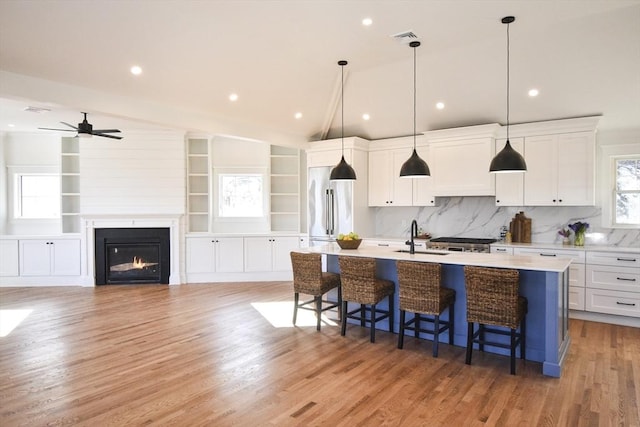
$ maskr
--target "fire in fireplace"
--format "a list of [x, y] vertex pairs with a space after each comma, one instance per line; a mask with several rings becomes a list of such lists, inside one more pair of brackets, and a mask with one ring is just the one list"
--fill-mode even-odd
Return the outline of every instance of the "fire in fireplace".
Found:
[[169, 283], [170, 245], [169, 228], [104, 228], [95, 230], [95, 251], [96, 285], [108, 284]]

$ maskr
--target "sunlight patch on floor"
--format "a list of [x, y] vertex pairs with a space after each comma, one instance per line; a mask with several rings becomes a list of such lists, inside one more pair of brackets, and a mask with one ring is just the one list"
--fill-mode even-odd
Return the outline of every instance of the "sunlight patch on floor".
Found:
[[[294, 326], [292, 322], [294, 301], [280, 301], [278, 302], [255, 302], [251, 304], [260, 314], [276, 328], [290, 327]], [[302, 309], [298, 309], [296, 327], [305, 327], [316, 326], [316, 321], [315, 312]], [[322, 326], [337, 326], [337, 323], [329, 319], [323, 313], [322, 318]]]
[[9, 335], [23, 320], [27, 318], [29, 314], [34, 310], [31, 309], [0, 309], [0, 337], [5, 337]]

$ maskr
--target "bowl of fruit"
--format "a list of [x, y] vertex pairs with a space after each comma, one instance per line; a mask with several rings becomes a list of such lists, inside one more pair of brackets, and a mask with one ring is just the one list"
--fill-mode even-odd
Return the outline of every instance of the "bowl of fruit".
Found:
[[357, 249], [362, 241], [356, 233], [352, 232], [346, 234], [342, 234], [342, 233], [337, 236], [336, 243], [339, 245], [341, 249]]

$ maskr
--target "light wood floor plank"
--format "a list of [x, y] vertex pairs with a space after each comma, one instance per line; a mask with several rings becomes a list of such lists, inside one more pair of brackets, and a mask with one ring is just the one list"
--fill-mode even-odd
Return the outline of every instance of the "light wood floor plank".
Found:
[[[31, 314], [8, 336], [0, 338], [0, 426], [78, 425], [83, 426], [177, 425], [200, 426], [305, 426], [309, 425], [346, 426], [580, 426], [640, 426], [640, 329], [571, 319], [572, 343], [561, 379], [542, 376], [540, 363], [518, 360], [517, 376], [510, 376], [508, 357], [474, 352], [472, 366], [464, 365], [464, 349], [441, 343], [439, 358], [431, 358], [431, 342], [406, 337], [403, 351], [397, 349], [397, 335], [382, 331], [376, 334], [376, 344], [370, 344], [367, 330], [351, 324], [343, 338], [338, 327], [324, 324], [320, 333], [311, 326], [274, 327], [251, 303], [293, 303], [291, 282], [265, 282], [169, 286], [158, 285], [135, 286], [0, 288], [0, 309], [32, 309]], [[292, 309], [279, 306], [278, 312], [290, 323]]]

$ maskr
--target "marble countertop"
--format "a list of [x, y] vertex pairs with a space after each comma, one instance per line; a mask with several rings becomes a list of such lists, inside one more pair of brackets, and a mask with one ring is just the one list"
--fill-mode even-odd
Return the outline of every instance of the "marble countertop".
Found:
[[552, 258], [546, 258], [533, 256], [462, 252], [450, 252], [434, 250], [418, 251], [414, 254], [404, 253], [392, 248], [362, 245], [357, 250], [344, 250], [334, 243], [330, 244], [301, 249], [300, 251], [335, 255], [355, 256], [394, 260], [405, 260], [460, 265], [471, 265], [484, 267], [507, 268], [522, 270], [559, 272], [565, 271], [571, 263], [571, 258], [556, 257]]

